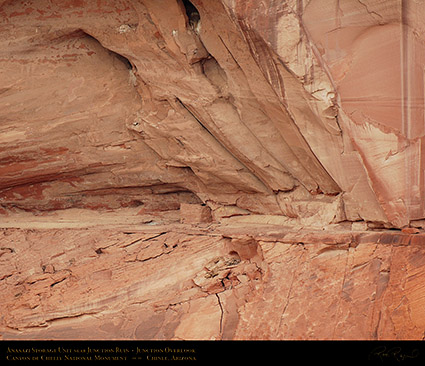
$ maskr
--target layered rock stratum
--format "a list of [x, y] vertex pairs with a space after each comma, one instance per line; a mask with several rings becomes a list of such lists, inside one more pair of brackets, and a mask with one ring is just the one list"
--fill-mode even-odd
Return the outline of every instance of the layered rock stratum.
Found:
[[425, 239], [424, 120], [425, 3], [412, 0], [97, 0], [0, 0], [0, 290], [0, 333], [4, 339], [422, 339], [425, 334], [423, 283]]

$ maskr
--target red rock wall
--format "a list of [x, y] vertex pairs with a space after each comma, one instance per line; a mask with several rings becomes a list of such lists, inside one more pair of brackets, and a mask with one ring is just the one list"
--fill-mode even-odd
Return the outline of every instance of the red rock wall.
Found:
[[123, 0], [117, 1], [57, 0], [0, 1], [0, 226], [3, 230], [0, 260], [4, 263], [0, 283], [5, 294], [0, 317], [3, 338], [83, 338], [91, 336], [100, 338], [209, 339], [421, 339], [424, 327], [421, 312], [421, 249], [425, 219], [424, 194], [424, 6], [419, 2], [399, 0], [263, 0]]
[[[344, 211], [336, 214], [352, 221], [382, 222], [389, 226], [403, 227], [424, 217], [422, 149], [423, 123], [423, 41], [420, 36], [419, 4], [408, 6], [398, 1], [374, 2], [333, 1], [321, 2], [193, 1], [201, 18], [197, 29], [192, 29], [182, 1], [48, 2], [39, 0], [24, 3], [5, 1], [1, 5], [2, 33], [2, 104], [1, 197], [3, 207], [45, 210], [74, 207], [117, 207], [131, 204], [122, 194], [127, 187], [135, 188], [140, 192], [136, 200], [143, 203], [160, 186], [168, 186], [170, 190], [192, 192], [192, 200], [207, 203], [212, 207], [236, 207], [253, 213], [287, 215], [281, 195], [291, 202], [299, 199], [290, 194], [295, 188], [306, 190], [307, 202], [329, 194], [344, 203]], [[110, 191], [107, 201], [96, 193], [105, 189]], [[176, 197], [175, 205], [187, 201], [187, 197]]]
[[422, 339], [425, 327], [423, 312], [424, 235], [385, 233], [328, 233], [321, 231], [295, 232], [272, 226], [254, 227], [220, 227], [205, 229], [182, 225], [178, 228], [165, 226], [123, 231], [107, 229], [29, 230], [8, 229], [1, 232], [0, 279], [2, 319], [0, 329], [3, 339], [312, 339]]

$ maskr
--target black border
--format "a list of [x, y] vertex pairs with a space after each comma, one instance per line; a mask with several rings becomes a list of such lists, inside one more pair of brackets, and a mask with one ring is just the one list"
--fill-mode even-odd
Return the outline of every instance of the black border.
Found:
[[5, 340], [0, 342], [0, 364], [33, 364], [34, 362], [42, 364], [68, 364], [74, 362], [99, 364], [103, 363], [114, 364], [132, 363], [145, 364], [199, 364], [222, 365], [247, 363], [251, 364], [255, 362], [259, 365], [307, 365], [322, 362], [328, 364], [344, 364], [348, 363], [362, 365], [371, 364], [375, 365], [394, 364], [425, 364], [425, 342], [419, 341], [274, 341], [140, 341], [121, 340], [101, 341], [82, 340], [76, 341], [59, 340], [39, 341], [11, 341]]

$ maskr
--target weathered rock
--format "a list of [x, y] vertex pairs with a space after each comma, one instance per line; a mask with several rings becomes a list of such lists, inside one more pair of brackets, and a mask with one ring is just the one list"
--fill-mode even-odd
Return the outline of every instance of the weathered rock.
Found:
[[421, 290], [425, 219], [424, 172], [424, 5], [416, 1], [340, 0], [209, 0], [31, 1], [21, 2], [0, 0], [0, 228], [0, 286], [2, 290], [0, 322], [2, 338], [202, 339], [422, 339], [424, 326]]
[[424, 326], [422, 284], [425, 235], [421, 234], [387, 233], [325, 233], [321, 231], [305, 231], [303, 235], [273, 226], [240, 227], [224, 226], [207, 229], [197, 229], [190, 225], [165, 226], [137, 228], [127, 231], [94, 228], [78, 229], [3, 229], [0, 236], [0, 244], [2, 248], [0, 281], [2, 318], [0, 328], [3, 339], [288, 339], [422, 339]]
[[421, 64], [425, 54], [420, 36], [423, 23], [418, 16], [422, 8], [417, 3], [402, 7], [399, 0], [388, 3], [343, 1], [311, 2], [244, 1], [150, 0], [113, 3], [66, 2], [37, 0], [30, 3], [1, 2], [2, 80], [2, 114], [0, 164], [0, 193], [3, 207], [30, 210], [51, 210], [75, 207], [106, 209], [145, 204], [153, 199], [161, 202], [161, 209], [178, 209], [181, 203], [204, 203], [235, 206], [256, 213], [305, 218], [313, 216], [318, 209], [304, 205], [279, 208], [275, 198], [300, 186], [308, 193], [307, 202], [324, 195], [339, 195], [343, 206], [330, 208], [338, 218], [340, 209], [347, 220], [385, 222], [388, 226], [405, 227], [410, 221], [424, 219], [422, 149], [423, 126], [423, 89]]

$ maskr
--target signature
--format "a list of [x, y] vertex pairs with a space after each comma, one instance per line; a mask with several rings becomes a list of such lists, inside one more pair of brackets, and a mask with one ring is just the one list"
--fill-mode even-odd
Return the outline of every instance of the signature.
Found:
[[372, 350], [369, 355], [369, 359], [379, 359], [383, 362], [385, 360], [392, 359], [398, 362], [401, 362], [407, 359], [413, 359], [419, 357], [419, 349], [414, 349], [407, 353], [403, 351], [401, 347], [392, 347], [388, 348], [385, 346], [379, 346]]

